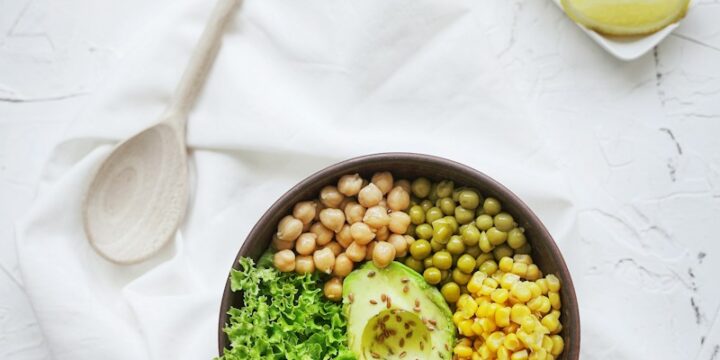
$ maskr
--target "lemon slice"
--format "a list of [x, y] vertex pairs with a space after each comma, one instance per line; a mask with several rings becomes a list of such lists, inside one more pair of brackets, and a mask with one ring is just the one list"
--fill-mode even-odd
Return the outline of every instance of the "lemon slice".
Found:
[[574, 21], [597, 32], [608, 35], [642, 35], [654, 33], [684, 17], [690, 0], [561, 0], [562, 4], [565, 11]]

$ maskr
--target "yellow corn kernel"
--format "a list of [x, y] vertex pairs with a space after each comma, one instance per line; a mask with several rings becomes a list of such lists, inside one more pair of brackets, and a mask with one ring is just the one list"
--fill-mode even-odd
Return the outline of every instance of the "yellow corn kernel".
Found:
[[478, 337], [477, 336], [473, 342], [473, 349], [477, 350], [478, 349], [484, 344], [484, 340], [482, 338]]
[[492, 278], [499, 282], [502, 277], [505, 273], [504, 271], [498, 269], [498, 270], [491, 275], [491, 279]]
[[551, 355], [555, 356], [559, 356], [562, 352], [564, 349], [564, 341], [562, 337], [558, 335], [554, 335], [549, 338], [551, 339], [553, 344], [551, 349], [549, 351]]
[[496, 289], [492, 292], [491, 297], [492, 300], [497, 303], [502, 304], [508, 299], [509, 295], [509, 294], [508, 290], [501, 288], [500, 289]]
[[548, 283], [548, 287], [549, 291], [558, 292], [560, 291], [561, 285], [559, 278], [552, 274], [548, 275], [545, 279], [546, 279]]
[[503, 346], [507, 349], [511, 351], [517, 351], [521, 349], [522, 345], [517, 336], [515, 333], [510, 333], [505, 336], [503, 342]]
[[531, 315], [531, 310], [525, 305], [520, 304], [516, 304], [512, 306], [511, 311], [511, 321], [519, 325], [523, 324], [522, 323], [522, 320], [527, 316]]
[[480, 289], [482, 285], [483, 280], [488, 276], [484, 273], [478, 271], [474, 273], [467, 285], [467, 288], [469, 292], [474, 293], [472, 294], [477, 293]]
[[527, 304], [530, 309], [534, 312], [538, 312], [543, 314], [547, 314], [550, 310], [550, 300], [545, 296], [541, 295], [530, 300]]
[[497, 352], [498, 348], [502, 345], [504, 340], [505, 334], [500, 331], [496, 331], [491, 334], [488, 337], [485, 341], [485, 343], [490, 350], [494, 353]]
[[516, 333], [519, 328], [519, 325], [515, 323], [511, 323], [511, 324], [503, 328], [503, 331], [507, 334]]
[[492, 359], [493, 355], [492, 353], [487, 346], [488, 345], [482, 345], [478, 350], [478, 352], [482, 359]]
[[483, 301], [478, 307], [478, 308], [476, 312], [476, 316], [481, 317], [488, 317], [490, 316], [492, 311], [491, 307], [491, 303], [486, 301]]
[[483, 360], [479, 353], [475, 352], [473, 352], [472, 356], [472, 360]]
[[465, 302], [465, 304], [459, 311], [461, 312], [464, 319], [468, 319], [472, 318], [473, 315], [475, 315], [477, 308], [478, 310], [478, 305], [474, 299], [472, 297], [468, 296], [469, 300], [468, 298]]
[[510, 359], [513, 360], [527, 360], [528, 358], [528, 352], [525, 350], [521, 350], [523, 351], [516, 352], [511, 355]]
[[552, 354], [547, 354], [545, 360], [555, 360], [555, 356], [551, 355]]
[[476, 318], [473, 322], [471, 328], [474, 334], [474, 335], [481, 336], [484, 332], [485, 331], [480, 321]]
[[555, 331], [557, 328], [559, 324], [559, 320], [557, 316], [556, 315], [555, 317], [553, 313], [550, 313], [542, 318], [541, 322], [543, 326], [544, 326], [551, 332]]
[[501, 287], [507, 290], [510, 290], [514, 284], [520, 281], [520, 277], [518, 275], [511, 273], [505, 273], [502, 277], [499, 283], [500, 283]]
[[497, 327], [494, 321], [494, 320], [487, 318], [481, 318], [476, 321], [479, 322], [483, 329], [483, 333], [490, 333], [496, 330]]
[[542, 273], [537, 265], [533, 264], [529, 264], [525, 275], [526, 279], [531, 280], [529, 281], [534, 281], [542, 277]]
[[462, 335], [470, 337], [475, 335], [474, 330], [473, 332], [472, 325], [475, 323], [471, 320], [462, 320], [458, 325], [458, 329], [460, 333]]
[[519, 340], [523, 343], [525, 347], [535, 351], [542, 348], [542, 334], [536, 333], [528, 333], [521, 329], [516, 333]]
[[522, 321], [521, 325], [521, 329], [527, 333], [531, 333], [535, 331], [537, 327], [538, 323], [537, 319], [533, 316], [526, 316]]
[[465, 320], [462, 313], [458, 311], [453, 314], [453, 322], [456, 326], [457, 325], [461, 322], [459, 321]]
[[506, 327], [510, 325], [510, 320], [511, 308], [509, 307], [501, 307], [501, 308], [496, 309], [494, 318], [497, 326], [504, 327]]
[[488, 317], [493, 318], [494, 318], [495, 312], [499, 309], [503, 307], [501, 304], [494, 303], [490, 303], [490, 308]]
[[510, 358], [510, 353], [504, 346], [500, 346], [497, 351], [496, 354], [497, 359], [500, 360], [509, 360]]
[[551, 305], [553, 309], [557, 310], [561, 309], [561, 302], [560, 298], [559, 293], [550, 291], [552, 292], [548, 292], [548, 296], [550, 304]]
[[518, 282], [513, 286], [511, 290], [511, 294], [521, 302], [525, 302], [529, 301], [532, 297], [532, 293], [529, 286], [528, 282]]
[[542, 343], [542, 348], [546, 350], [547, 352], [551, 352], [552, 348], [554, 344], [551, 337], [546, 335], [547, 336], [543, 336]]
[[513, 258], [514, 262], [518, 262], [527, 264], [528, 265], [533, 264], [533, 261], [530, 255], [524, 254], [515, 254]]
[[472, 356], [473, 351], [470, 347], [463, 345], [457, 345], [454, 349], [454, 353], [460, 357], [464, 357], [468, 358]]
[[548, 352], [541, 348], [537, 350], [532, 352], [529, 356], [528, 360], [545, 360]]
[[544, 294], [545, 296], [548, 292], [549, 291], [547, 279], [542, 278], [535, 281], [535, 283], [541, 288], [543, 296]]
[[542, 290], [536, 283], [529, 281], [527, 283], [531, 292], [532, 299], [533, 298], [542, 295]]
[[562, 332], [563, 327], [561, 323], [559, 323], [557, 327], [554, 331], [550, 331], [550, 333], [554, 335]]
[[459, 344], [467, 346], [471, 346], [472, 342], [473, 341], [469, 338], [463, 337], [458, 341], [458, 345]]
[[511, 271], [512, 269], [513, 263], [513, 259], [509, 257], [503, 257], [499, 262], [499, 269], [507, 273]]
[[511, 271], [512, 273], [522, 277], [525, 277], [527, 272], [528, 266], [527, 264], [520, 262], [514, 262], [512, 266], [512, 270]]

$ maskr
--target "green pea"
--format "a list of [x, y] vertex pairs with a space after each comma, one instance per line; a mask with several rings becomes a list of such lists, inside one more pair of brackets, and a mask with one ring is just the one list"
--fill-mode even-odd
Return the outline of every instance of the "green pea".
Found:
[[439, 197], [437, 194], [437, 184], [432, 183], [431, 189], [427, 199], [434, 203], [435, 202], [437, 201]]
[[480, 233], [480, 236], [478, 244], [479, 248], [484, 252], [490, 252], [493, 250], [494, 246], [488, 241], [487, 233], [484, 231]]
[[466, 187], [457, 187], [453, 189], [453, 190], [451, 198], [454, 200], [452, 201], [458, 202], [460, 192], [461, 192], [467, 189]]
[[451, 273], [447, 270], [441, 270], [442, 281], [441, 282], [445, 283], [451, 280]]
[[450, 180], [444, 180], [437, 184], [437, 190], [436, 190], [438, 198], [448, 197], [452, 196], [452, 194], [454, 186], [454, 182]]
[[507, 244], [514, 249], [518, 249], [525, 245], [527, 241], [522, 228], [514, 228], [508, 232]]
[[409, 227], [408, 228], [405, 234], [405, 235], [409, 235], [413, 237], [417, 236], [416, 235], [415, 229], [416, 231], [416, 226], [415, 224], [411, 224], [407, 226]]
[[450, 198], [449, 197], [445, 197], [438, 200], [437, 206], [441, 209], [444, 215], [453, 215], [455, 210], [456, 205], [454, 201]]
[[430, 254], [432, 250], [430, 244], [427, 240], [421, 239], [414, 242], [410, 247], [410, 252], [412, 257], [418, 260], [426, 259]]
[[480, 238], [480, 232], [474, 224], [470, 223], [471, 224], [465, 225], [465, 230], [461, 232], [464, 244], [470, 247], [474, 247], [477, 245]]
[[457, 268], [461, 270], [461, 271], [465, 273], [470, 274], [475, 270], [476, 265], [476, 261], [474, 257], [468, 254], [464, 254], [458, 259], [457, 264]]
[[409, 206], [411, 207], [420, 204], [422, 200], [413, 195], [411, 195], [411, 198]]
[[485, 231], [492, 227], [493, 225], [493, 218], [490, 216], [486, 214], [482, 214], [477, 217], [475, 223], [478, 229]]
[[447, 244], [450, 237], [453, 233], [452, 226], [443, 221], [439, 219], [433, 223], [432, 228], [433, 226], [433, 232], [432, 239], [442, 244]]
[[415, 231], [417, 237], [421, 239], [428, 240], [432, 237], [433, 233], [433, 229], [431, 225], [429, 224], [421, 224], [416, 226]]
[[472, 275], [465, 273], [459, 269], [457, 268], [452, 271], [452, 278], [454, 282], [460, 285], [466, 285], [469, 281]]
[[465, 245], [461, 237], [457, 235], [452, 235], [446, 246], [447, 250], [452, 254], [457, 255], [461, 254], [465, 252]]
[[421, 206], [424, 212], [428, 211], [429, 209], [433, 207], [433, 203], [429, 200], [423, 200], [419, 205]]
[[439, 242], [435, 240], [431, 240], [430, 242], [433, 252], [437, 252], [442, 250], [445, 249], [445, 244]]
[[431, 223], [435, 221], [436, 220], [440, 219], [444, 216], [441, 209], [437, 207], [431, 207], [426, 213], [426, 214], [425, 218], [427, 223]]
[[457, 233], [459, 228], [459, 225], [455, 217], [451, 216], [446, 216], [442, 219], [446, 220], [444, 221], [449, 224], [452, 228], [453, 233]]
[[411, 185], [411, 190], [414, 195], [419, 198], [426, 198], [429, 194], [431, 186], [430, 182], [427, 178], [421, 177], [414, 180]]
[[515, 254], [520, 254], [527, 255], [531, 254], [532, 250], [532, 248], [530, 244], [526, 242], [524, 245], [519, 248], [515, 250]]
[[407, 257], [404, 262], [407, 266], [419, 273], [422, 273], [424, 269], [424, 266], [421, 260], [418, 260], [412, 257]]
[[449, 252], [445, 251], [439, 251], [432, 255], [433, 261], [433, 265], [439, 269], [444, 270], [450, 269], [452, 265], [452, 256]]
[[496, 260], [498, 261], [504, 257], [513, 257], [513, 249], [508, 246], [507, 244], [504, 244], [497, 247], [493, 250], [493, 254]]
[[433, 267], [432, 257], [430, 256], [423, 260], [423, 264], [425, 267], [426, 268]]
[[480, 202], [480, 198], [478, 194], [471, 190], [465, 190], [460, 192], [458, 196], [458, 201], [460, 205], [466, 209], [474, 210], [478, 207]]
[[490, 197], [489, 197], [484, 200], [483, 207], [484, 213], [493, 216], [497, 214], [501, 211], [502, 208], [500, 203], [497, 199]]
[[474, 219], [474, 212], [471, 210], [466, 209], [462, 207], [456, 207], [455, 210], [455, 217], [458, 223], [461, 224], [467, 224], [473, 221]]
[[478, 257], [482, 252], [482, 250], [477, 246], [469, 246], [468, 248], [467, 246], [465, 253], [466, 253], [474, 257]]
[[419, 205], [415, 205], [408, 210], [408, 214], [410, 217], [412, 223], [416, 225], [424, 224], [425, 220], [425, 212], [421, 206]]
[[441, 287], [441, 292], [446, 301], [447, 302], [453, 304], [459, 300], [460, 294], [460, 289], [459, 285], [453, 282], [449, 282]]
[[500, 230], [505, 232], [509, 231], [515, 227], [515, 224], [512, 216], [506, 212], [502, 212], [494, 216], [494, 223], [496, 228]]
[[487, 237], [490, 243], [495, 246], [499, 245], [503, 243], [507, 240], [507, 232], [502, 231], [494, 227], [492, 227], [486, 231]]
[[479, 271], [483, 272], [488, 275], [491, 275], [495, 273], [498, 269], [498, 264], [493, 260], [489, 260], [484, 262], [479, 266]]
[[494, 258], [493, 254], [491, 252], [489, 253], [483, 253], [476, 257], [476, 264], [481, 264], [489, 260], [493, 260]]
[[438, 269], [434, 267], [426, 268], [422, 275], [427, 283], [434, 285], [439, 284], [442, 279], [442, 275], [439, 269]]

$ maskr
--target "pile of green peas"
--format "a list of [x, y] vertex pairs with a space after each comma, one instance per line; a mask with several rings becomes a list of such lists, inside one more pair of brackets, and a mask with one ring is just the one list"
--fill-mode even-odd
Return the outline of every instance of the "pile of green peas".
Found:
[[466, 286], [476, 269], [492, 275], [497, 270], [500, 259], [518, 254], [530, 254], [531, 248], [526, 239], [523, 228], [519, 227], [510, 214], [502, 210], [502, 205], [497, 199], [490, 197], [485, 198], [475, 189], [464, 187], [456, 187], [453, 181], [446, 180], [434, 183], [422, 176], [411, 183], [412, 198], [408, 211], [411, 221], [407, 234], [412, 236], [415, 240], [410, 246], [408, 256], [400, 260], [423, 276], [428, 283], [439, 287], [442, 294], [449, 304], [454, 304], [459, 298], [461, 294], [468, 293]]

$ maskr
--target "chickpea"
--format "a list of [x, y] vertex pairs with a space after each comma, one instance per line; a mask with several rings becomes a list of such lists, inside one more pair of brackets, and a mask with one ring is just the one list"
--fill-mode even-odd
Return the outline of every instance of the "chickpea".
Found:
[[388, 226], [383, 226], [375, 231], [376, 236], [375, 240], [381, 241], [385, 241], [389, 238], [390, 234], [390, 232]]
[[405, 234], [411, 222], [410, 216], [406, 213], [400, 211], [389, 213], [390, 220], [388, 226], [391, 231], [396, 234]]
[[272, 242], [273, 248], [274, 248], [279, 251], [284, 250], [290, 249], [294, 248], [296, 242], [292, 241], [283, 241], [278, 238], [276, 234], [275, 236], [274, 234]]
[[344, 195], [339, 192], [335, 186], [328, 185], [322, 188], [320, 192], [320, 200], [326, 207], [331, 208], [337, 208], [344, 199]]
[[359, 176], [360, 175], [356, 173], [351, 175], [344, 175], [339, 179], [337, 187], [338, 191], [346, 196], [354, 196], [358, 194], [363, 185], [363, 179]]
[[346, 220], [349, 224], [354, 224], [354, 223], [362, 221], [366, 211], [365, 207], [364, 207], [356, 202], [352, 201], [347, 204], [347, 205], [344, 209], [345, 216]]
[[344, 211], [345, 208], [349, 203], [354, 202], [354, 198], [349, 197], [345, 197], [342, 201], [338, 206], [337, 208]]
[[352, 272], [354, 265], [353, 261], [344, 253], [342, 253], [336, 256], [335, 265], [333, 271], [333, 275], [340, 277], [345, 277]]
[[295, 269], [296, 273], [301, 274], [306, 274], [315, 272], [315, 267], [313, 257], [308, 255], [301, 255], [296, 257], [295, 262]]
[[340, 278], [334, 277], [327, 281], [324, 286], [324, 294], [326, 298], [332, 301], [339, 302], [342, 298], [342, 289], [343, 291], [342, 281]]
[[381, 190], [375, 184], [371, 183], [361, 189], [358, 195], [358, 202], [363, 206], [367, 208], [377, 205], [383, 198], [383, 194]]
[[382, 194], [387, 194], [393, 187], [393, 177], [390, 172], [384, 171], [386, 172], [379, 172], [374, 174], [371, 179], [371, 182], [375, 184], [382, 192]]
[[302, 233], [298, 238], [295, 245], [295, 249], [298, 254], [303, 255], [310, 255], [315, 251], [316, 247], [316, 243], [317, 235], [310, 233]]
[[353, 242], [346, 250], [345, 254], [348, 258], [354, 262], [359, 262], [365, 259], [367, 249], [366, 245], [362, 245], [357, 243], [358, 242]]
[[379, 241], [371, 241], [367, 246], [366, 256], [365, 256], [364, 260], [368, 261], [372, 259], [374, 249], [378, 242]]
[[344, 248], [347, 248], [354, 240], [352, 234], [350, 225], [345, 224], [341, 230], [335, 236], [335, 238], [339, 244], [340, 245]]
[[416, 241], [414, 237], [409, 235], [404, 235], [404, 237], [406, 241], [408, 248]]
[[327, 228], [334, 231], [336, 233], [340, 231], [345, 223], [345, 216], [342, 210], [330, 208], [325, 208], [320, 213], [320, 222]]
[[360, 245], [366, 245], [375, 238], [376, 235], [371, 229], [368, 225], [362, 222], [351, 224], [350, 229], [351, 235], [355, 242], [356, 242]]
[[379, 206], [374, 206], [369, 208], [368, 208], [363, 218], [363, 222], [372, 227], [378, 229], [389, 224], [390, 218], [385, 207]]
[[319, 221], [319, 217], [320, 211], [321, 211], [326, 208], [327, 208], [324, 204], [320, 202], [316, 202], [316, 212], [313, 221]]
[[296, 239], [302, 233], [303, 224], [301, 221], [290, 215], [288, 215], [281, 219], [278, 225], [277, 237], [283, 241], [292, 241]]
[[405, 179], [403, 179], [395, 181], [394, 186], [403, 188], [408, 194], [411, 193], [411, 185], [409, 181]]
[[328, 229], [319, 222], [315, 222], [310, 228], [310, 232], [316, 235], [317, 237], [316, 241], [318, 245], [324, 245], [332, 241], [334, 234], [333, 230]]
[[282, 272], [291, 272], [295, 270], [296, 263], [295, 259], [295, 255], [293, 251], [285, 249], [287, 250], [281, 250], [274, 254], [273, 261], [275, 268]]
[[308, 225], [315, 218], [317, 205], [314, 201], [304, 201], [302, 202], [298, 202], [294, 207], [293, 212], [293, 216], [302, 222], [303, 224]]
[[373, 250], [372, 260], [375, 265], [379, 268], [384, 268], [388, 266], [394, 259], [396, 255], [396, 250], [394, 246], [387, 242], [378, 242], [375, 246]]
[[336, 241], [332, 241], [323, 247], [323, 248], [327, 248], [331, 249], [331, 250], [335, 256], [338, 256], [343, 251], [343, 247], [337, 242]]
[[410, 201], [410, 196], [408, 191], [399, 186], [397, 186], [388, 193], [387, 198], [387, 204], [390, 209], [394, 211], [400, 211], [405, 210], [409, 207]]
[[407, 252], [408, 246], [405, 236], [397, 234], [393, 234], [389, 236], [387, 242], [395, 247], [397, 257], [402, 257], [406, 256]]
[[323, 248], [325, 249], [318, 250], [314, 252], [313, 257], [316, 269], [327, 274], [331, 273], [335, 264], [335, 256], [331, 249], [327, 248]]

